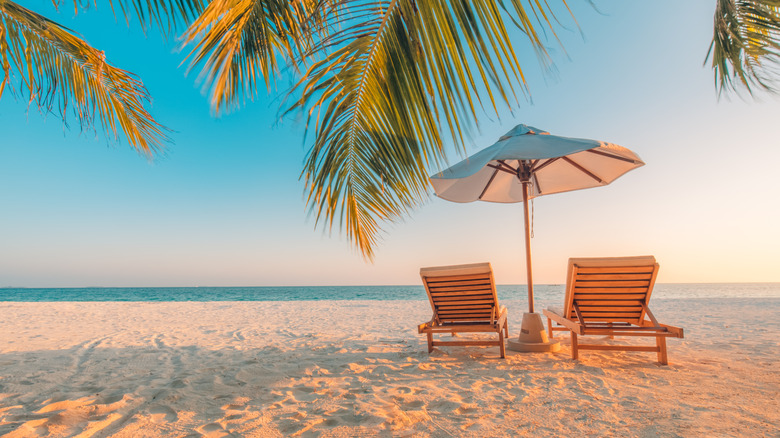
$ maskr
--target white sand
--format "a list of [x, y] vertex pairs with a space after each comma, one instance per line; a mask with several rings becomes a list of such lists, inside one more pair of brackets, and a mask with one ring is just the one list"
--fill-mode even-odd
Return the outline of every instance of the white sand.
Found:
[[[582, 351], [580, 361], [571, 361], [568, 335], [561, 335], [563, 348], [558, 354], [525, 354], [509, 352], [506, 360], [497, 359], [497, 348], [449, 347], [427, 354], [424, 337], [416, 334], [416, 324], [430, 319], [429, 303], [410, 301], [372, 302], [367, 301], [192, 303], [0, 303], [0, 434], [8, 437], [49, 436], [489, 436], [536, 435], [621, 436], [780, 436], [780, 299], [654, 300], [652, 307], [660, 321], [685, 327], [686, 339], [669, 339], [670, 366], [658, 366], [654, 353]], [[517, 336], [524, 303], [510, 301], [510, 335]], [[610, 341], [600, 338], [604, 342], [653, 342], [626, 338]]]

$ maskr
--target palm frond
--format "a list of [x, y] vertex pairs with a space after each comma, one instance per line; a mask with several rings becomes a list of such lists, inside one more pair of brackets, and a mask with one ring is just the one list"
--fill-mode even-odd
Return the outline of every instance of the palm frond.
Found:
[[199, 78], [208, 89], [213, 109], [218, 113], [239, 105], [244, 97], [253, 98], [261, 81], [268, 88], [281, 65], [294, 59], [297, 53], [305, 50], [306, 41], [310, 39], [311, 33], [307, 26], [311, 23], [315, 2], [310, 0], [213, 0], [182, 36], [185, 45], [195, 44], [188, 56], [190, 70], [201, 64], [203, 68]]
[[[131, 146], [140, 152], [149, 156], [161, 149], [163, 142], [168, 141], [167, 130], [154, 119], [145, 107], [149, 100], [148, 91], [135, 76], [108, 63], [103, 52], [92, 47], [67, 29], [44, 17], [7, 0], [0, 0], [0, 59], [2, 63], [2, 82], [0, 86], [0, 98], [7, 85], [12, 92], [26, 96], [30, 103], [35, 103], [42, 112], [57, 112], [67, 124], [68, 113], [74, 115], [83, 129], [94, 129], [97, 119], [103, 130], [117, 138], [121, 129]], [[11, 80], [18, 76], [19, 86]]]
[[334, 31], [314, 46], [314, 55], [321, 59], [312, 64], [290, 95], [301, 95], [288, 110], [309, 108], [309, 123], [314, 122], [316, 135], [301, 177], [305, 179], [309, 207], [319, 222], [332, 229], [335, 220], [366, 258], [372, 259], [382, 223], [398, 219], [428, 197], [427, 167], [444, 159], [444, 134], [462, 150], [478, 115], [487, 110], [498, 116], [498, 102], [512, 106], [517, 103], [517, 92], [526, 93], [526, 84], [505, 24], [507, 15], [519, 26], [538, 55], [545, 59], [546, 51], [530, 17], [534, 17], [551, 30], [553, 14], [546, 2], [532, 1], [526, 6], [516, 0], [508, 7], [501, 2], [487, 0], [440, 2], [418, 2], [413, 0], [359, 1], [341, 1], [326, 21], [335, 22]]
[[754, 87], [777, 93], [778, 75], [780, 70], [780, 0], [718, 0], [714, 20], [714, 36], [704, 63], [711, 58], [717, 87], [720, 92], [728, 89], [737, 91], [741, 85], [752, 95]]
[[[168, 36], [190, 24], [204, 9], [204, 0], [108, 0], [109, 5], [116, 15], [117, 9], [128, 24], [134, 15], [139, 21], [141, 27], [145, 32], [152, 27], [158, 27], [164, 36]], [[73, 0], [74, 13], [85, 11], [97, 6], [94, 0]], [[51, 0], [57, 9], [62, 4], [64, 0]]]

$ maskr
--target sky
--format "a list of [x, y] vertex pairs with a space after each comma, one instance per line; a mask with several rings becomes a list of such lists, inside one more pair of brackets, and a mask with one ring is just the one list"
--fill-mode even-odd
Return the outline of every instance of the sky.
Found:
[[[92, 46], [105, 50], [109, 61], [138, 75], [154, 97], [151, 110], [156, 119], [173, 130], [165, 155], [147, 161], [124, 142], [109, 141], [103, 132], [81, 132], [73, 119], [68, 129], [56, 115], [44, 115], [7, 93], [0, 100], [0, 287], [376, 285], [419, 285], [419, 267], [489, 261], [499, 284], [526, 283], [521, 204], [453, 203], [433, 197], [401, 222], [387, 225], [373, 263], [366, 262], [339, 231], [318, 229], [306, 210], [300, 173], [311, 138], [304, 140], [302, 118], [278, 118], [279, 98], [291, 81], [283, 75], [270, 93], [262, 90], [239, 110], [215, 118], [194, 73], [187, 74], [177, 43], [114, 18], [107, 5], [76, 15], [67, 6], [56, 12], [46, 2], [18, 1], [81, 34]], [[556, 72], [544, 73], [532, 53], [518, 49], [532, 95], [510, 111], [481, 117], [467, 152], [471, 154], [490, 145], [517, 124], [524, 123], [558, 135], [603, 140], [630, 148], [647, 163], [605, 187], [540, 197], [533, 202], [534, 221], [532, 245], [535, 284], [563, 284], [568, 257], [654, 255], [661, 265], [658, 282], [780, 282], [780, 200], [775, 168], [780, 160], [780, 98], [771, 96], [718, 98], [711, 69], [703, 64], [711, 38], [715, 0], [635, 2], [597, 0], [597, 8], [570, 2], [581, 31], [561, 13], [566, 28], [559, 31], [565, 50], [550, 42]], [[452, 152], [450, 165], [464, 157]]]

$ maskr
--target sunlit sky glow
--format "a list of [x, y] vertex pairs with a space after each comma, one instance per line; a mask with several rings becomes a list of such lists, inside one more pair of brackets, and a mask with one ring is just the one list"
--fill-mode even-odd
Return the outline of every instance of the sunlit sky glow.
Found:
[[[107, 5], [74, 17], [71, 8], [56, 14], [46, 2], [19, 1], [82, 34], [91, 45], [105, 50], [110, 61], [139, 75], [153, 96], [152, 114], [174, 131], [168, 152], [151, 163], [124, 144], [109, 143], [102, 133], [80, 132], [74, 120], [68, 130], [55, 115], [42, 116], [24, 101], [4, 94], [0, 110], [0, 287], [319, 285], [418, 284], [421, 266], [490, 261], [499, 283], [525, 283], [521, 204], [457, 204], [434, 198], [402, 222], [388, 226], [374, 264], [366, 263], [341, 235], [316, 229], [305, 208], [302, 182], [298, 179], [310, 140], [304, 143], [302, 119], [278, 120], [279, 96], [291, 83], [284, 75], [277, 83], [278, 92], [261, 94], [238, 111], [215, 119], [192, 73], [186, 77], [175, 42], [164, 42], [155, 31], [146, 36], [137, 27], [114, 19]], [[558, 73], [544, 75], [531, 52], [518, 50], [533, 95], [511, 113], [504, 108], [500, 119], [484, 115], [467, 153], [486, 147], [520, 122], [560, 135], [609, 141], [632, 149], [648, 164], [605, 187], [541, 197], [534, 202], [533, 272], [537, 283], [562, 283], [568, 257], [653, 254], [660, 261], [660, 282], [780, 282], [780, 230], [780, 189], [775, 168], [780, 161], [780, 99], [764, 95], [760, 99], [717, 99], [711, 68], [702, 65], [710, 40], [715, 0], [633, 2], [597, 1], [598, 11], [574, 1], [572, 6], [585, 39], [569, 19], [560, 35], [567, 52], [550, 43]], [[452, 153], [451, 164], [462, 158]]]

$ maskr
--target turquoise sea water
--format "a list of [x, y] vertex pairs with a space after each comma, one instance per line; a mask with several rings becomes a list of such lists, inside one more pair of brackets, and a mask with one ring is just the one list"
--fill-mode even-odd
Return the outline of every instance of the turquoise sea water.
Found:
[[[30, 302], [51, 301], [293, 301], [316, 300], [428, 300], [423, 286], [311, 286], [289, 287], [211, 287], [79, 288], [0, 288], [0, 301]], [[708, 298], [753, 298], [780, 297], [780, 283], [736, 283], [698, 284], [657, 284], [653, 293], [653, 299]], [[497, 292], [500, 300], [526, 300], [527, 289], [526, 285], [497, 285]], [[538, 300], [551, 301], [563, 298], [564, 285], [535, 285], [535, 296]]]

